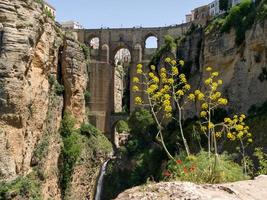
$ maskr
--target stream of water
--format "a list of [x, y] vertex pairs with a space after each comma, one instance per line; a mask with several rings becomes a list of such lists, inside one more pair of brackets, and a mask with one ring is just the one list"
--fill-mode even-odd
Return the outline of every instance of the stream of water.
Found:
[[95, 200], [101, 200], [101, 196], [103, 184], [103, 181], [106, 170], [107, 165], [109, 161], [108, 159], [102, 166], [101, 169], [100, 175], [98, 180], [96, 193], [95, 198]]

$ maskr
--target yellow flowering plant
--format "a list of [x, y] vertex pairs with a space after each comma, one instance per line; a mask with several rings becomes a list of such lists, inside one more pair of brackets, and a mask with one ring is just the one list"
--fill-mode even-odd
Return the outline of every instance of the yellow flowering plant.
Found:
[[[235, 115], [232, 119], [229, 117], [225, 118], [223, 122], [215, 123], [214, 116], [214, 112], [217, 108], [228, 105], [228, 100], [222, 96], [221, 92], [218, 91], [218, 88], [222, 85], [223, 81], [218, 78], [220, 72], [212, 71], [211, 66], [205, 69], [209, 76], [204, 82], [205, 86], [205, 92], [201, 92], [199, 89], [194, 92], [195, 99], [191, 98], [191, 100], [200, 102], [200, 106], [201, 110], [199, 114], [200, 116], [200, 130], [204, 133], [208, 140], [208, 148], [209, 158], [211, 153], [214, 153], [215, 157], [215, 165], [218, 159], [218, 151], [217, 142], [224, 136], [230, 140], [230, 141], [239, 140], [241, 144], [243, 158], [245, 158], [245, 145], [244, 141], [246, 141], [246, 144], [252, 142], [252, 134], [248, 132], [249, 128], [250, 127], [246, 126], [244, 120], [246, 116], [243, 113], [239, 116]], [[244, 166], [245, 172], [246, 170], [246, 166]]]
[[[181, 136], [187, 154], [189, 157], [190, 153], [188, 144], [184, 135], [182, 124], [182, 113], [185, 105], [192, 97], [188, 96], [191, 89], [191, 87], [188, 83], [185, 74], [179, 73], [179, 67], [184, 67], [184, 60], [177, 61], [168, 57], [165, 60], [165, 65], [157, 73], [155, 65], [150, 66], [150, 71], [146, 73], [143, 72], [143, 68], [140, 63], [137, 67], [137, 74], [142, 76], [142, 78], [134, 77], [132, 82], [136, 84], [133, 86], [133, 91], [137, 92], [139, 88], [135, 85], [139, 85], [146, 86], [144, 90], [147, 95], [148, 101], [148, 105], [157, 124], [159, 131], [157, 137], [161, 142], [165, 150], [170, 158], [174, 159], [172, 155], [169, 152], [164, 143], [164, 139], [162, 134], [163, 124], [164, 120], [169, 119], [174, 119], [179, 125], [179, 129]], [[145, 105], [139, 96], [135, 98], [135, 103], [140, 105], [141, 101]], [[178, 111], [178, 116], [172, 114], [175, 106]], [[144, 80], [144, 82], [140, 82], [140, 80]], [[185, 99], [184, 102], [180, 100]]]
[[[213, 114], [216, 109], [228, 105], [228, 100], [223, 97], [222, 93], [218, 90], [223, 83], [223, 82], [219, 77], [219, 72], [214, 71], [210, 66], [205, 69], [209, 76], [204, 82], [203, 92], [199, 89], [192, 91], [192, 87], [188, 82], [186, 75], [180, 72], [181, 68], [184, 67], [184, 61], [181, 60], [177, 62], [169, 57], [165, 59], [165, 65], [157, 71], [155, 66], [151, 65], [147, 73], [141, 64], [137, 65], [136, 73], [138, 77], [133, 77], [133, 92], [145, 92], [147, 96], [147, 100], [145, 102], [140, 96], [135, 97], [135, 104], [140, 105], [149, 106], [154, 119], [157, 124], [158, 130], [157, 137], [161, 143], [169, 158], [175, 160], [168, 150], [164, 142], [163, 133], [164, 122], [167, 119], [172, 119], [177, 122], [179, 129], [179, 133], [181, 136], [187, 156], [190, 156], [190, 149], [184, 134], [183, 127], [183, 114], [185, 106], [190, 102], [196, 102], [200, 104], [200, 108], [201, 110], [199, 114], [200, 120], [200, 129], [207, 138], [208, 148], [209, 159], [212, 152], [215, 156], [215, 166], [219, 159], [217, 143], [221, 138], [226, 138], [230, 141], [236, 140], [240, 140], [245, 165], [244, 167], [246, 172], [245, 153], [246, 145], [252, 142], [252, 134], [248, 132], [249, 128], [244, 121], [246, 115], [235, 116], [232, 118], [226, 118], [220, 123], [215, 122]], [[174, 109], [176, 112], [174, 115]]]

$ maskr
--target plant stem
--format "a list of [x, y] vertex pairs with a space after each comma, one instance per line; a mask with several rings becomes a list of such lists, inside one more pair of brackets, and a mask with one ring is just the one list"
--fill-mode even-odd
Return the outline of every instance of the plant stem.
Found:
[[178, 110], [179, 114], [179, 126], [182, 138], [185, 148], [187, 155], [188, 157], [190, 154], [190, 152], [189, 147], [187, 141], [184, 136], [182, 124], [181, 120], [182, 116], [181, 108], [179, 104], [178, 103], [178, 108], [179, 112]]
[[243, 162], [244, 174], [247, 175], [247, 167], [245, 155], [245, 149], [242, 139], [240, 139], [242, 151]]

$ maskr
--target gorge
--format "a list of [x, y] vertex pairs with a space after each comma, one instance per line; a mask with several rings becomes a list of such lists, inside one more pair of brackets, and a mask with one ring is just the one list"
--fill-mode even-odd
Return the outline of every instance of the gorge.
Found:
[[[156, 126], [149, 116], [145, 119], [150, 128], [144, 127], [140, 118], [151, 115], [144, 110], [141, 117], [137, 111], [140, 107], [133, 102], [140, 95], [144, 100], [146, 95], [144, 91], [136, 94], [133, 90], [132, 79], [137, 76], [136, 65], [142, 63], [145, 71], [149, 71], [148, 64], [154, 64], [160, 69], [164, 64], [164, 60], [168, 58], [185, 61], [186, 73], [189, 77], [188, 81], [194, 89], [205, 87], [200, 83], [207, 78], [205, 68], [211, 66], [220, 73], [224, 83], [221, 92], [228, 98], [229, 104], [224, 112], [235, 113], [245, 113], [252, 116], [247, 120], [255, 137], [250, 151], [260, 145], [266, 152], [266, 107], [261, 107], [267, 100], [267, 20], [255, 21], [245, 33], [245, 37], [241, 44], [236, 44], [236, 32], [234, 28], [227, 32], [220, 32], [214, 20], [205, 27], [192, 23], [164, 27], [148, 28], [90, 29], [65, 30], [44, 11], [42, 1], [32, 0], [0, 0], [0, 199], [51, 199], [55, 200], [68, 199], [99, 199], [97, 191], [102, 191], [102, 199], [131, 199], [127, 194], [134, 193], [138, 196], [132, 199], [140, 199], [140, 188], [118, 195], [126, 189], [154, 181], [163, 181], [161, 175], [168, 159], [159, 143], [154, 139]], [[131, 60], [128, 66], [128, 86], [129, 110], [125, 112], [122, 107], [122, 95], [116, 95], [116, 70], [115, 55], [122, 48], [129, 49]], [[126, 145], [116, 145], [116, 126], [120, 120], [129, 121], [129, 128], [122, 130], [130, 139]], [[184, 119], [192, 119], [202, 110], [196, 103], [192, 102], [185, 107]], [[145, 48], [145, 40], [151, 36], [157, 37], [158, 48], [151, 50]], [[99, 49], [90, 49], [90, 41], [95, 37], [99, 38]], [[179, 149], [170, 136], [167, 142], [173, 152]], [[108, 162], [115, 149], [116, 158]], [[158, 184], [155, 190], [159, 191], [164, 185]], [[98, 176], [106, 168], [106, 176]], [[98, 181], [103, 183], [103, 188], [99, 190]], [[131, 140], [131, 134], [136, 135], [137, 139]], [[177, 126], [170, 124], [169, 130]], [[153, 183], [148, 188], [153, 191]], [[138, 149], [140, 140], [142, 148]], [[261, 3], [266, 6], [266, 0]], [[173, 48], [166, 48], [171, 44]]]

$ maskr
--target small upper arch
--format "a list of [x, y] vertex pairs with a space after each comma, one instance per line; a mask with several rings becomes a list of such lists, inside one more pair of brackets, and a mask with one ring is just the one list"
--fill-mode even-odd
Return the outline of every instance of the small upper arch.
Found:
[[150, 33], [146, 35], [144, 39], [144, 47], [147, 49], [157, 49], [158, 47], [158, 38], [156, 34]]
[[100, 45], [100, 38], [96, 35], [91, 35], [89, 36], [87, 42], [88, 40], [88, 46], [92, 49], [99, 49]]

